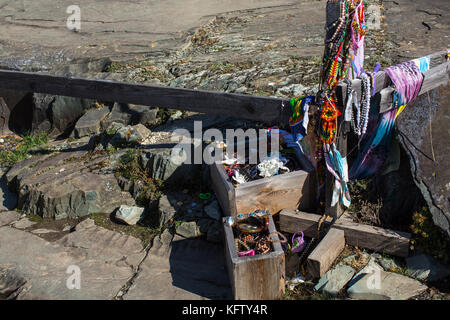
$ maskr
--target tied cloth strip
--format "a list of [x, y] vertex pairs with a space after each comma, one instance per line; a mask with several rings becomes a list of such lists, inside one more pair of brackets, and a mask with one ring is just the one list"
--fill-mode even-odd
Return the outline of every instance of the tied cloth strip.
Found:
[[335, 177], [335, 182], [334, 182], [331, 206], [335, 206], [339, 199], [344, 206], [348, 208], [351, 203], [351, 199], [347, 184], [348, 180], [348, 167], [347, 163], [346, 158], [341, 156], [334, 143], [330, 145], [324, 145], [324, 155], [328, 171]]
[[380, 121], [376, 129], [371, 134], [370, 138], [363, 143], [363, 146], [353, 164], [350, 170], [350, 180], [369, 178], [378, 172], [383, 166], [389, 153], [394, 133], [395, 121], [397, 117], [404, 109], [407, 103], [415, 99], [420, 91], [423, 80], [423, 76], [419, 68], [414, 61], [410, 61], [384, 69], [389, 76], [396, 87], [396, 91], [393, 95], [393, 109], [382, 114]]
[[307, 134], [307, 129], [309, 122], [309, 108], [310, 104], [314, 102], [315, 97], [311, 96], [307, 96], [309, 97], [304, 97], [294, 98], [290, 100], [292, 110], [292, 114], [290, 118], [289, 122], [294, 140], [298, 141], [303, 139]]
[[416, 63], [412, 61], [408, 61], [401, 64], [394, 66], [389, 67], [384, 70], [388, 75], [392, 81], [395, 86], [396, 92], [393, 96], [393, 104], [395, 105], [397, 100], [399, 108], [396, 117], [402, 112], [406, 105], [408, 103], [416, 98], [420, 91], [424, 77]]

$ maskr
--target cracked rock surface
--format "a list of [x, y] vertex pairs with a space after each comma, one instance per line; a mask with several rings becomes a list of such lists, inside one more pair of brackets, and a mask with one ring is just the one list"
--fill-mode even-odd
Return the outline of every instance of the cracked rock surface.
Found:
[[[76, 230], [55, 242], [49, 242], [31, 233], [8, 226], [0, 227], [0, 294], [9, 298], [14, 291], [16, 299], [112, 299], [124, 284], [133, 276], [136, 267], [144, 255], [143, 247], [139, 240], [130, 236], [121, 234], [96, 226], [92, 220], [88, 219], [77, 225]], [[70, 266], [80, 267], [80, 289], [69, 289], [67, 285], [69, 278], [73, 273], [67, 271]]]

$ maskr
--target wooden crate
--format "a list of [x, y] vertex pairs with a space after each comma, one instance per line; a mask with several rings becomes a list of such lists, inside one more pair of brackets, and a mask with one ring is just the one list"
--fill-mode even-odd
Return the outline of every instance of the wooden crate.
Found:
[[307, 211], [313, 209], [315, 204], [315, 179], [313, 173], [301, 170], [282, 174], [267, 178], [260, 179], [241, 184], [236, 187], [232, 184], [231, 179], [226, 173], [222, 164], [217, 162], [210, 166], [210, 171], [213, 188], [223, 211], [226, 216], [241, 213], [251, 212], [257, 209], [265, 210], [269, 210], [271, 214], [275, 214], [284, 209], [298, 210]]
[[[226, 218], [223, 218], [223, 222], [225, 239], [225, 252], [228, 272], [232, 287], [235, 300], [276, 300], [281, 298], [285, 291], [285, 257], [284, 252], [279, 242], [274, 242], [273, 247], [274, 251], [265, 255], [259, 255], [243, 257], [238, 257], [232, 228], [226, 222]], [[269, 232], [276, 232], [276, 230], [272, 217], [269, 217]], [[277, 234], [273, 239], [279, 239]]]

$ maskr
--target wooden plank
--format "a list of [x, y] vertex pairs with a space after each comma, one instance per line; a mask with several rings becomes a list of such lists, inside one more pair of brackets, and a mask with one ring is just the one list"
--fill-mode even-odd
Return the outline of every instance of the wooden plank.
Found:
[[[424, 80], [420, 91], [419, 96], [436, 88], [442, 85], [446, 85], [449, 80], [450, 66], [450, 62], [446, 62], [424, 72]], [[392, 109], [392, 94], [394, 91], [394, 89], [390, 87], [380, 90], [381, 97], [380, 106], [380, 113], [388, 111]]]
[[297, 171], [286, 173], [268, 178], [261, 179], [241, 184], [235, 190], [235, 196], [236, 208], [238, 213], [246, 213], [251, 212], [257, 209], [269, 210], [272, 214], [276, 214], [281, 210], [286, 208], [294, 210], [298, 209], [303, 210], [311, 209], [314, 189], [313, 187], [313, 177], [305, 171]]
[[307, 260], [307, 270], [310, 275], [314, 278], [319, 278], [323, 276], [329, 269], [335, 260], [339, 255], [345, 247], [345, 232], [342, 230], [332, 228], [325, 236], [309, 256]]
[[407, 257], [409, 253], [409, 243], [411, 238], [411, 234], [403, 232], [391, 230], [373, 226], [356, 223], [348, 214], [344, 214], [333, 226], [333, 228], [342, 229], [345, 233], [347, 244], [380, 252], [402, 257]]
[[[435, 69], [435, 67], [446, 63], [448, 50], [444, 50], [429, 55], [430, 59], [430, 70], [424, 73], [429, 75], [434, 73], [439, 69]], [[388, 75], [383, 71], [378, 71], [375, 76], [376, 79], [375, 84], [375, 92], [377, 93], [388, 86], [393, 85]], [[421, 91], [420, 95], [434, 88], [436, 81], [432, 79], [430, 79], [430, 76], [424, 78], [423, 87], [425, 91]], [[338, 85], [339, 86], [335, 89], [340, 92], [341, 98], [339, 102], [342, 104], [346, 99], [347, 85], [343, 82]], [[361, 83], [359, 79], [352, 80], [352, 86], [358, 93], [358, 101], [361, 96]]]
[[226, 174], [222, 164], [217, 162], [210, 166], [210, 171], [213, 189], [215, 193], [221, 207], [223, 211], [224, 215], [228, 216], [237, 214], [235, 198], [235, 191], [234, 187]]
[[[372, 250], [383, 253], [383, 252], [402, 257], [407, 257], [409, 252], [409, 243], [411, 238], [411, 234], [353, 222], [352, 217], [344, 213], [331, 227], [345, 231], [346, 243], [349, 245]], [[301, 212], [299, 213], [289, 210], [282, 210], [279, 215], [279, 225], [281, 231], [292, 233], [301, 230], [309, 237], [317, 237], [317, 226], [320, 216], [315, 214], [310, 214]], [[330, 224], [330, 219], [325, 222], [326, 226]]]
[[155, 107], [156, 106], [197, 112], [217, 114], [261, 121], [269, 123], [278, 123], [287, 114], [285, 109], [289, 109], [289, 100], [267, 97], [259, 97], [247, 95], [187, 89], [124, 83], [109, 80], [89, 79], [59, 76], [41, 73], [35, 73], [4, 70], [0, 70], [0, 88], [75, 97], [94, 99], [101, 101], [137, 104]]
[[[230, 281], [232, 285], [235, 300], [271, 300], [280, 299], [283, 295], [285, 291], [285, 259], [284, 252], [279, 242], [273, 242], [273, 252], [265, 255], [261, 255], [244, 257], [238, 257], [234, 241], [233, 232], [230, 226], [226, 222], [226, 217], [223, 220], [225, 239], [225, 252]], [[269, 233], [276, 232], [276, 229], [272, 217], [270, 217], [269, 224]], [[273, 239], [279, 239], [277, 234]]]
[[[304, 212], [297, 212], [287, 209], [283, 209], [285, 210], [280, 211], [279, 218], [279, 227], [281, 231], [289, 233], [294, 233], [298, 231], [302, 231], [306, 237], [314, 238], [318, 238], [317, 230], [319, 221], [321, 217], [321, 215]], [[324, 225], [328, 225], [332, 222], [332, 218], [328, 218], [324, 223]]]

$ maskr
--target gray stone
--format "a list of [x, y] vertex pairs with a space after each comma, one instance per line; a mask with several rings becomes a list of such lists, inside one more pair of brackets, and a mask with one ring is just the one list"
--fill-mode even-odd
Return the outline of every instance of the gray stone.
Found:
[[159, 205], [158, 209], [159, 213], [159, 226], [162, 227], [166, 225], [170, 220], [174, 218], [177, 213], [177, 205], [173, 203], [173, 199], [172, 197], [165, 194], [164, 193], [159, 200]]
[[117, 211], [116, 210], [115, 217], [116, 219], [129, 225], [136, 225], [143, 217], [145, 208], [138, 207], [132, 206], [121, 205]]
[[300, 84], [292, 84], [278, 89], [277, 91], [277, 95], [278, 94], [289, 96], [300, 96], [304, 95], [304, 92], [307, 88]]
[[99, 109], [95, 108], [89, 110], [78, 120], [72, 133], [73, 137], [79, 138], [100, 133], [102, 121], [107, 117], [110, 111], [108, 107], [103, 107]]
[[136, 105], [130, 104], [129, 106], [131, 114], [132, 114], [131, 120], [131, 124], [135, 125], [138, 124], [142, 124], [146, 126], [150, 126], [158, 124], [159, 121], [158, 116], [159, 108], [140, 105]]
[[3, 211], [5, 212], [0, 212], [0, 227], [3, 226], [11, 224], [19, 220], [21, 216], [18, 212], [12, 211]]
[[84, 113], [88, 109], [90, 108], [93, 102], [92, 100], [70, 97], [56, 96], [51, 106], [51, 111], [52, 117], [51, 119], [53, 128], [57, 129], [61, 133], [71, 133], [67, 131], [69, 130]]
[[20, 292], [22, 287], [26, 284], [26, 280], [22, 277], [11, 267], [6, 266], [4, 267], [0, 267], [0, 300], [10, 300], [15, 299]]
[[130, 108], [128, 104], [116, 103], [113, 106], [109, 115], [104, 121], [103, 123], [105, 127], [106, 128], [107, 128], [114, 122], [123, 124], [125, 126], [130, 125], [132, 120], [132, 112], [131, 114]]
[[36, 224], [36, 222], [31, 221], [27, 218], [23, 218], [13, 224], [14, 227], [18, 229], [26, 229]]
[[323, 276], [321, 278], [314, 288], [314, 290], [327, 292], [333, 296], [337, 296], [341, 289], [343, 289], [346, 284], [351, 280], [356, 271], [352, 267], [344, 265], [331, 270], [330, 270]]
[[36, 234], [45, 234], [59, 232], [55, 230], [46, 229], [42, 228], [39, 229], [35, 229], [31, 231], [31, 233]]
[[422, 254], [421, 254], [406, 258], [407, 268], [407, 273], [412, 277], [422, 281], [437, 281], [444, 278], [450, 276], [450, 268], [447, 266], [440, 263], [432, 257], [428, 255]]
[[[12, 297], [20, 300], [39, 299], [62, 300], [83, 299], [93, 300], [102, 299], [112, 299], [119, 291], [133, 276], [137, 267], [145, 255], [141, 241], [131, 236], [125, 235], [96, 226], [90, 218], [77, 225], [74, 232], [68, 234], [56, 242], [49, 242], [33, 234], [12, 228], [0, 228], [0, 294], [9, 293], [17, 288], [16, 295]], [[69, 270], [73, 275], [74, 270], [68, 268], [75, 265], [81, 269], [81, 288], [70, 290], [67, 286], [67, 281], [70, 275]], [[5, 272], [1, 270], [8, 270], [5, 277]], [[5, 278], [10, 280], [4, 282]]]
[[184, 299], [188, 300], [207, 299], [231, 299], [232, 295], [222, 245], [205, 241], [200, 239], [182, 239], [166, 230], [160, 237], [156, 237], [147, 257], [140, 266], [140, 270], [127, 293], [122, 297], [126, 300], [152, 300], [164, 299], [173, 300]]
[[113, 174], [105, 172], [109, 160], [106, 155], [99, 155], [89, 156], [87, 150], [72, 151], [34, 157], [19, 163], [12, 167], [6, 175], [10, 189], [18, 191], [18, 207], [25, 213], [58, 219], [79, 217], [99, 212], [110, 213], [123, 204], [128, 205], [135, 205], [134, 200], [128, 192], [122, 192]]
[[134, 126], [126, 126], [119, 128], [113, 137], [111, 138], [110, 143], [115, 146], [120, 146], [130, 144], [138, 144], [145, 143], [146, 139], [151, 135], [151, 131], [141, 124], [138, 124]]
[[180, 184], [193, 181], [200, 173], [201, 165], [197, 165], [184, 163], [180, 163], [172, 161], [172, 148], [161, 147], [159, 148], [154, 148], [153, 150], [145, 152], [146, 156], [145, 155], [146, 170], [152, 179], [160, 179], [171, 185]]
[[428, 288], [418, 281], [399, 274], [387, 272], [381, 270], [370, 273], [364, 273], [357, 275], [347, 291], [351, 299], [374, 300], [407, 300], [424, 292]]
[[382, 258], [378, 260], [378, 263], [382, 266], [385, 271], [391, 271], [399, 267], [395, 260], [394, 259], [386, 258]]
[[212, 218], [218, 221], [220, 221], [222, 216], [222, 214], [220, 210], [218, 202], [215, 200], [214, 199], [209, 205], [205, 206], [204, 210], [207, 215]]
[[178, 226], [176, 228], [176, 234], [177, 234], [185, 238], [193, 238], [201, 236], [202, 234], [196, 222], [192, 221], [193, 222], [183, 222]]

